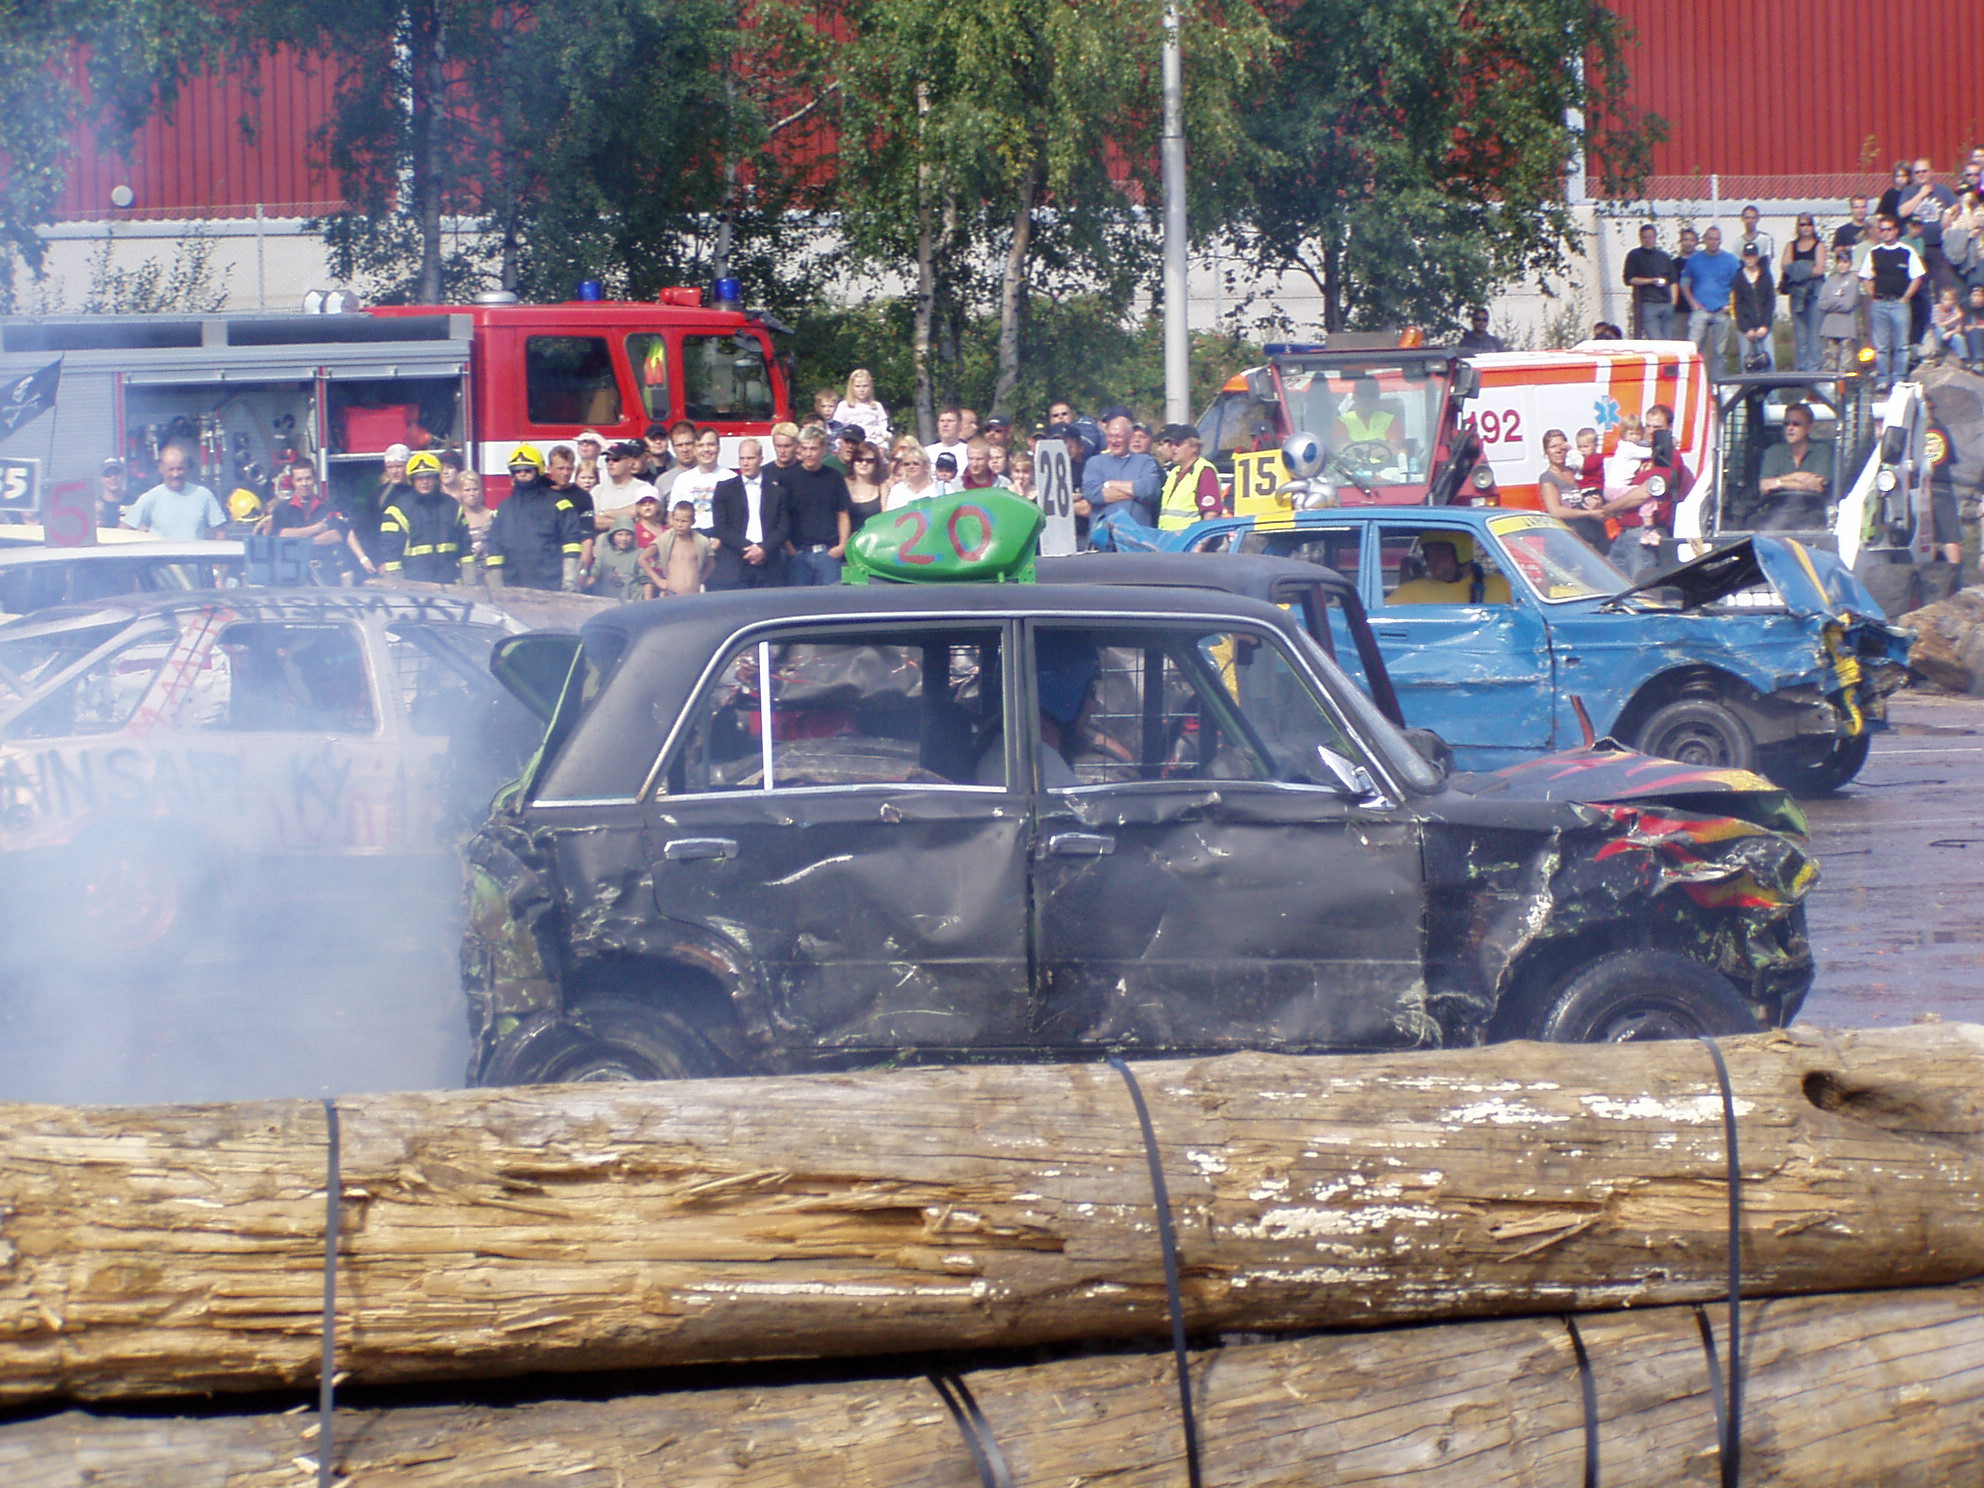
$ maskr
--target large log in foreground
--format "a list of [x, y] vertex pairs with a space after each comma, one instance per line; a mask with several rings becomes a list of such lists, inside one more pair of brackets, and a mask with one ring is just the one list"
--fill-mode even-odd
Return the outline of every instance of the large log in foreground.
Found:
[[[1205, 1480], [1225, 1488], [1420, 1483], [1446, 1488], [1555, 1488], [1584, 1481], [1586, 1416], [1566, 1319], [1480, 1321], [1225, 1348], [1193, 1357]], [[698, 1391], [597, 1401], [339, 1412], [333, 1467], [356, 1488], [495, 1488], [550, 1481], [576, 1488], [899, 1488], [978, 1488], [962, 1433], [928, 1378], [887, 1378], [862, 1382]], [[1984, 1290], [1955, 1288], [1789, 1299], [1744, 1305], [1743, 1481], [1791, 1488], [1941, 1487], [1984, 1480]], [[1186, 1476], [1170, 1356], [1146, 1353], [972, 1372], [962, 1377], [1019, 1487], [1107, 1481], [1115, 1488], [1175, 1488]], [[19, 1488], [295, 1488], [319, 1448], [314, 1414], [102, 1419], [72, 1412], [0, 1429], [0, 1481]], [[1667, 1488], [1718, 1481], [1716, 1406], [1695, 1308], [1657, 1308], [1586, 1316], [1577, 1322], [1595, 1382], [1599, 1479], [1610, 1488]], [[1722, 1308], [1710, 1307], [1721, 1369], [1727, 1366]]]
[[[337, 1330], [338, 1366], [365, 1382], [1151, 1336], [1168, 1326], [1146, 1158], [1123, 1081], [1108, 1066], [1039, 1066], [363, 1097], [342, 1104], [345, 1196]], [[1518, 1045], [1442, 1053], [1303, 1059], [1254, 1055], [1140, 1066], [1177, 1215], [1189, 1320], [1196, 1331], [1275, 1330], [1684, 1301], [1717, 1296], [1725, 1286], [1725, 1157], [1720, 1102], [1707, 1049], [1688, 1042], [1607, 1047]], [[326, 1119], [314, 1101], [145, 1109], [0, 1107], [0, 1401], [297, 1385], [317, 1375]], [[1984, 1274], [1984, 1028], [1939, 1025], [1905, 1030], [1764, 1035], [1729, 1041], [1748, 1217], [1742, 1267], [1753, 1296], [1951, 1282]]]

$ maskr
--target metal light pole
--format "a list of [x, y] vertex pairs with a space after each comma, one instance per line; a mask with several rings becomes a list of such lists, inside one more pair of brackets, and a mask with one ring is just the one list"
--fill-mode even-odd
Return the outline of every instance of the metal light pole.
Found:
[[1165, 421], [1181, 423], [1191, 422], [1188, 312], [1187, 307], [1187, 227], [1185, 185], [1185, 145], [1182, 115], [1182, 67], [1179, 35], [1181, 0], [1168, 0], [1164, 17], [1165, 36], [1162, 52], [1162, 114], [1161, 165], [1163, 202]]

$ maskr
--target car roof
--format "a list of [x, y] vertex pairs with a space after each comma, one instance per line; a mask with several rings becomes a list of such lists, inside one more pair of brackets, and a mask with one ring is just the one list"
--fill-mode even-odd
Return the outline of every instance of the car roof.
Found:
[[690, 601], [669, 598], [624, 605], [587, 621], [581, 631], [589, 646], [602, 643], [615, 652], [660, 628], [678, 634], [685, 623], [706, 631], [727, 633], [763, 622], [860, 615], [1061, 613], [1100, 611], [1156, 615], [1230, 610], [1237, 616], [1285, 621], [1283, 612], [1263, 602], [1229, 592], [1212, 598], [1204, 584], [1175, 588], [1055, 583], [1046, 584], [996, 583], [872, 584], [729, 591], [702, 595]]
[[221, 606], [249, 619], [296, 619], [299, 611], [314, 611], [323, 616], [381, 616], [446, 624], [489, 623], [512, 624], [497, 610], [464, 597], [429, 597], [366, 589], [280, 588], [245, 587], [122, 596], [98, 602], [51, 607], [0, 626], [0, 640], [82, 624], [130, 624], [149, 617], [167, 617]]
[[1094, 553], [1039, 559], [1036, 569], [1042, 583], [1127, 585], [1138, 587], [1211, 588], [1250, 598], [1274, 601], [1284, 585], [1294, 583], [1355, 595], [1355, 585], [1334, 570], [1299, 559], [1247, 554], [1145, 553]]
[[238, 541], [155, 542], [74, 548], [60, 548], [0, 545], [0, 566], [10, 567], [66, 562], [88, 563], [113, 559], [169, 562], [214, 558], [245, 558], [245, 545]]

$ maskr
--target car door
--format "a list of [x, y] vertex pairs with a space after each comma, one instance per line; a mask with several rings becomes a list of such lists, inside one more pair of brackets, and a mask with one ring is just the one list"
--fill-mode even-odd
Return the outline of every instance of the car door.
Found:
[[[1519, 581], [1502, 572], [1496, 550], [1466, 528], [1409, 520], [1378, 523], [1374, 564], [1367, 562], [1365, 603], [1408, 725], [1435, 730], [1450, 744], [1461, 769], [1493, 769], [1554, 748], [1554, 671], [1549, 630], [1540, 607]], [[1402, 584], [1418, 576], [1424, 543], [1443, 534], [1465, 538], [1473, 547], [1484, 580], [1483, 603], [1405, 603], [1392, 600]], [[1496, 579], [1506, 582], [1507, 600], [1486, 603], [1503, 592]]]
[[1021, 1047], [1027, 1023], [1026, 798], [1008, 786], [1002, 669], [1008, 641], [1002, 622], [969, 621], [772, 630], [724, 656], [692, 707], [645, 823], [656, 910], [699, 935], [718, 934], [736, 946], [766, 985], [781, 1040], [796, 1050], [995, 1050]]
[[1374, 795], [1360, 801], [1338, 781], [1370, 761], [1277, 634], [1226, 620], [1141, 620], [1031, 623], [1027, 737], [1037, 737], [1033, 881], [1037, 1041], [1054, 1050], [1374, 1047], [1413, 1044], [1430, 1033], [1423, 1009], [1424, 913], [1419, 828], [1411, 813]]

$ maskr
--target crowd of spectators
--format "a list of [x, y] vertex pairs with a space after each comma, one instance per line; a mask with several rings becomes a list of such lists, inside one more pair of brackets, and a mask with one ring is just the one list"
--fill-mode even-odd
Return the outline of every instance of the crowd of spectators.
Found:
[[[934, 442], [896, 431], [867, 371], [857, 370], [841, 389], [821, 389], [806, 424], [778, 423], [765, 438], [730, 439], [687, 421], [650, 424], [641, 440], [609, 440], [591, 429], [545, 450], [520, 443], [507, 460], [510, 494], [492, 509], [481, 477], [456, 450], [389, 447], [374, 479], [331, 493], [310, 458], [295, 458], [258, 492], [237, 489], [225, 504], [191, 478], [188, 452], [175, 446], [161, 452], [159, 485], [128, 502], [122, 462], [104, 462], [103, 519], [179, 540], [258, 532], [308, 543], [308, 562], [320, 582], [355, 584], [378, 577], [580, 591], [626, 601], [728, 589], [837, 584], [852, 534], [875, 517], [922, 497], [998, 488], [1034, 500], [1035, 461], [1009, 418], [949, 404], [937, 411]], [[1118, 524], [1179, 529], [1223, 509], [1219, 477], [1200, 453], [1198, 429], [1184, 424], [1154, 430], [1117, 406], [1091, 418], [1058, 399], [1032, 433], [1063, 440], [1075, 480], [1071, 504], [1081, 533], [1102, 546]]]
[[1732, 242], [1726, 243], [1721, 224], [1681, 229], [1673, 252], [1662, 246], [1657, 226], [1645, 224], [1622, 272], [1632, 295], [1636, 334], [1651, 339], [1692, 339], [1718, 373], [1733, 359], [1742, 370], [1768, 370], [1778, 364], [1773, 335], [1782, 310], [1791, 323], [1791, 370], [1818, 373], [1844, 370], [1865, 345], [1873, 351], [1876, 377], [1884, 389], [1926, 358], [1945, 358], [1984, 371], [1984, 146], [1961, 162], [1955, 186], [1944, 184], [1927, 158], [1896, 162], [1888, 188], [1876, 199], [1853, 197], [1846, 202], [1846, 217], [1828, 230], [1811, 212], [1798, 213], [1791, 237], [1780, 247], [1753, 205], [1742, 208]]

